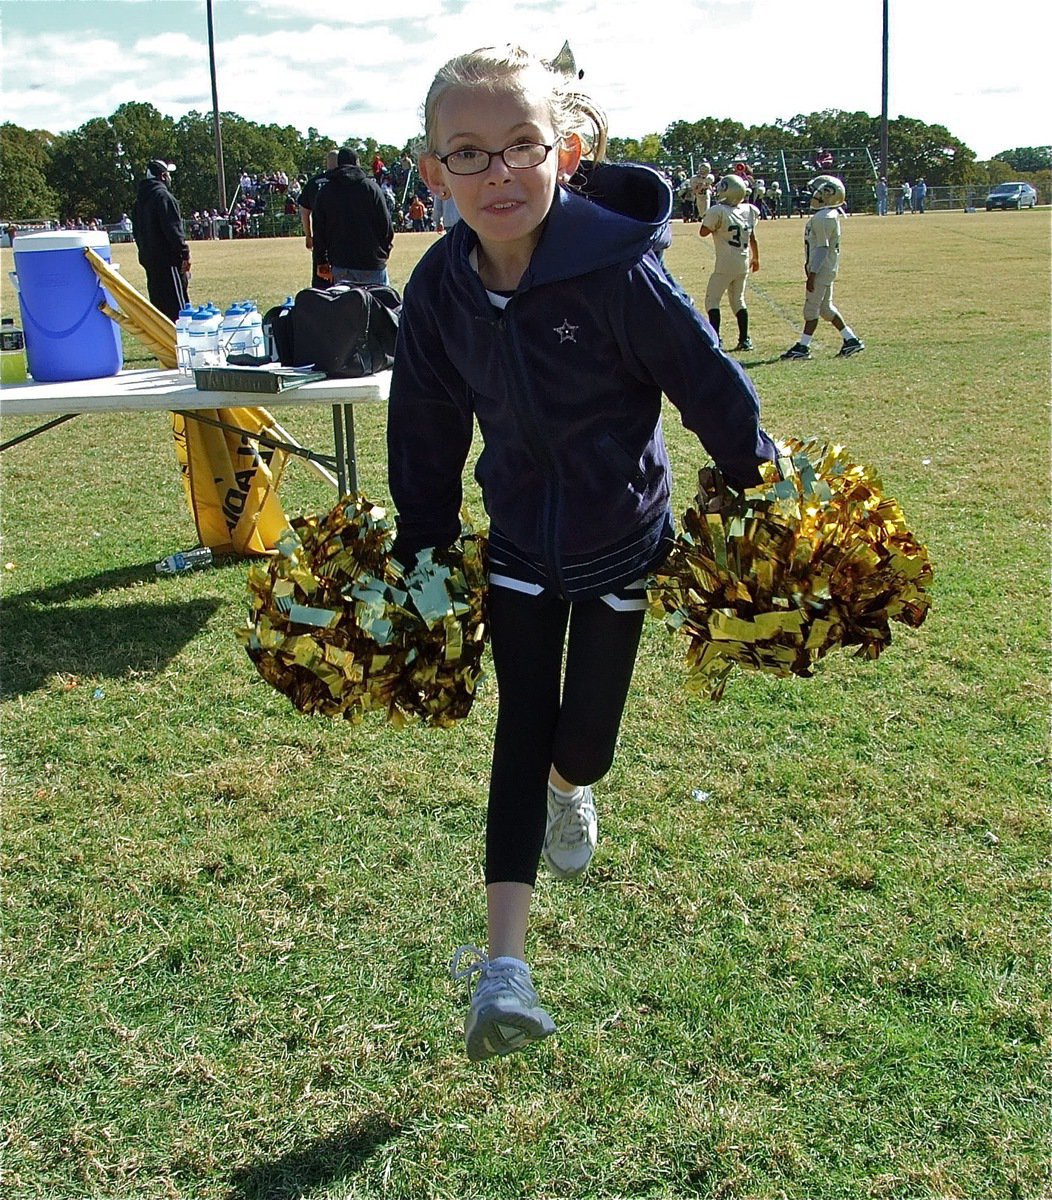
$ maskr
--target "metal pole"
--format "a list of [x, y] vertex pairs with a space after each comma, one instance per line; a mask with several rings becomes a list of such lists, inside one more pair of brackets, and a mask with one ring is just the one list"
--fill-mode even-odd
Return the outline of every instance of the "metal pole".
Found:
[[221, 129], [216, 76], [212, 0], [207, 0], [206, 6], [210, 72], [212, 95], [215, 147], [219, 201], [219, 207], [225, 215], [228, 211], [226, 193], [225, 173], [223, 159]]
[[888, 107], [889, 41], [888, 35], [889, 21], [889, 0], [883, 0], [882, 66], [882, 100], [880, 160], [882, 177], [887, 181], [889, 169]]

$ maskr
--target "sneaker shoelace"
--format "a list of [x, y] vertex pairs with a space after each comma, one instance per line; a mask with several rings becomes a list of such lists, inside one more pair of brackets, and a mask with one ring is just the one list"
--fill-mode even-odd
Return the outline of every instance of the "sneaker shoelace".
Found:
[[595, 815], [595, 807], [594, 802], [588, 790], [582, 787], [580, 794], [573, 799], [565, 800], [549, 789], [549, 795], [561, 810], [549, 825], [547, 841], [550, 848], [572, 849], [589, 840], [590, 824]]
[[[456, 981], [467, 984], [469, 999], [483, 999], [490, 991], [512, 990], [530, 1006], [536, 1002], [529, 983], [529, 977], [522, 967], [509, 963], [494, 964], [483, 951], [473, 945], [463, 945], [455, 951], [450, 967], [451, 976]], [[472, 994], [472, 980], [477, 974], [480, 978]], [[464, 959], [468, 960], [465, 966], [460, 965]]]

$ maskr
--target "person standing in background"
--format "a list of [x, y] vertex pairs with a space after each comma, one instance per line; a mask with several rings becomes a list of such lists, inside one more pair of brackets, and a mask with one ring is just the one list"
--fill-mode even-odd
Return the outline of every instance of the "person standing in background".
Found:
[[777, 180], [773, 180], [768, 189], [767, 199], [772, 219], [776, 219], [781, 215], [782, 193], [780, 184]]
[[432, 215], [435, 231], [439, 233], [446, 232], [452, 228], [461, 217], [451, 194], [444, 196], [440, 193], [435, 193], [433, 202]]
[[188, 286], [191, 267], [190, 251], [183, 232], [181, 213], [178, 202], [170, 190], [171, 174], [176, 169], [175, 164], [161, 159], [153, 159], [147, 164], [146, 175], [139, 183], [133, 209], [132, 224], [138, 252], [138, 258], [146, 273], [149, 301], [174, 322], [185, 305], [189, 303]]
[[716, 185], [713, 203], [703, 216], [699, 232], [702, 238], [711, 236], [715, 245], [715, 265], [706, 288], [705, 307], [709, 321], [718, 337], [720, 330], [720, 300], [727, 293], [738, 327], [738, 340], [735, 350], [742, 351], [754, 348], [748, 330], [748, 311], [745, 299], [746, 282], [750, 271], [757, 272], [760, 266], [758, 246], [755, 235], [755, 225], [759, 215], [758, 209], [748, 201], [748, 187], [744, 180], [732, 173], [722, 177]]
[[321, 190], [330, 180], [337, 166], [338, 156], [336, 149], [326, 153], [325, 169], [317, 174], [303, 187], [298, 200], [298, 209], [305, 238], [306, 248], [312, 251], [312, 276], [311, 287], [322, 288], [328, 286], [329, 280], [318, 273], [318, 257], [314, 247], [312, 221], [312, 209]]
[[811, 358], [810, 344], [820, 318], [829, 321], [842, 337], [842, 344], [837, 357], [852, 357], [866, 348], [833, 304], [833, 286], [839, 270], [841, 225], [840, 218], [846, 197], [843, 181], [836, 176], [822, 175], [811, 181], [812, 194], [810, 204], [812, 212], [804, 231], [806, 284], [803, 310], [804, 324], [799, 340], [780, 356], [782, 360], [802, 360]]
[[389, 284], [387, 265], [394, 238], [392, 218], [380, 187], [359, 165], [357, 154], [346, 146], [338, 152], [337, 167], [326, 186], [319, 192], [312, 211], [312, 228], [319, 273], [325, 275], [325, 267], [330, 267], [332, 283]]
[[902, 215], [910, 209], [912, 193], [912, 189], [909, 181], [903, 181], [900, 187], [900, 190], [896, 205], [896, 211], [897, 215]]

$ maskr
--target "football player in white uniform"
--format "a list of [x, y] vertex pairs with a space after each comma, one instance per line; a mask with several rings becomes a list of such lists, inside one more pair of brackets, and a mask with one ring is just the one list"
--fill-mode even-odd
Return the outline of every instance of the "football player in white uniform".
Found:
[[718, 336], [720, 328], [720, 300], [726, 292], [738, 323], [738, 343], [735, 350], [753, 349], [748, 332], [748, 312], [745, 301], [745, 289], [748, 272], [760, 270], [759, 253], [754, 230], [759, 213], [756, 207], [746, 201], [750, 189], [743, 179], [733, 174], [722, 176], [715, 186], [714, 201], [702, 218], [699, 234], [703, 237], [712, 236], [715, 247], [715, 264], [706, 289], [705, 306], [709, 320]]
[[843, 341], [837, 356], [846, 357], [862, 352], [864, 345], [845, 322], [832, 301], [833, 286], [838, 270], [840, 251], [840, 206], [844, 204], [846, 195], [843, 182], [835, 176], [822, 175], [810, 182], [812, 214], [807, 221], [804, 234], [806, 287], [803, 311], [804, 321], [802, 334], [797, 342], [780, 356], [787, 360], [811, 358], [810, 344], [820, 318], [830, 321], [841, 334]]
[[780, 184], [777, 180], [773, 180], [768, 188], [767, 197], [768, 205], [772, 219], [777, 219], [781, 214], [782, 196], [782, 192]]
[[711, 171], [711, 166], [707, 161], [703, 161], [699, 164], [696, 175], [691, 179], [691, 186], [696, 212], [699, 219], [703, 217], [712, 202], [712, 189], [715, 182], [714, 176]]

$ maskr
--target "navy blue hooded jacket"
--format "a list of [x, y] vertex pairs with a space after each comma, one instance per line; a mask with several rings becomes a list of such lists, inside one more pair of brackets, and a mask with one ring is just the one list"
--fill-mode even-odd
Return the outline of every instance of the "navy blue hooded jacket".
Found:
[[[573, 180], [580, 190], [558, 189], [530, 265], [504, 311], [495, 309], [468, 258], [478, 239], [464, 220], [421, 258], [406, 288], [389, 402], [388, 445], [390, 490], [399, 518], [395, 555], [403, 562], [423, 546], [447, 546], [458, 536], [463, 474], [476, 418], [485, 445], [474, 469], [492, 524], [531, 559], [544, 564], [552, 585], [573, 600], [591, 593], [566, 587], [560, 566], [568, 559], [642, 542], [659, 554], [669, 521], [670, 469], [661, 429], [661, 393], [667, 395], [724, 473], [740, 486], [758, 482], [757, 462], [775, 457], [774, 445], [759, 425], [759, 400], [742, 368], [720, 351], [711, 327], [665, 270], [658, 254], [669, 242], [670, 189], [656, 173], [638, 166], [588, 165]], [[624, 584], [639, 576], [638, 561], [626, 568]]]

